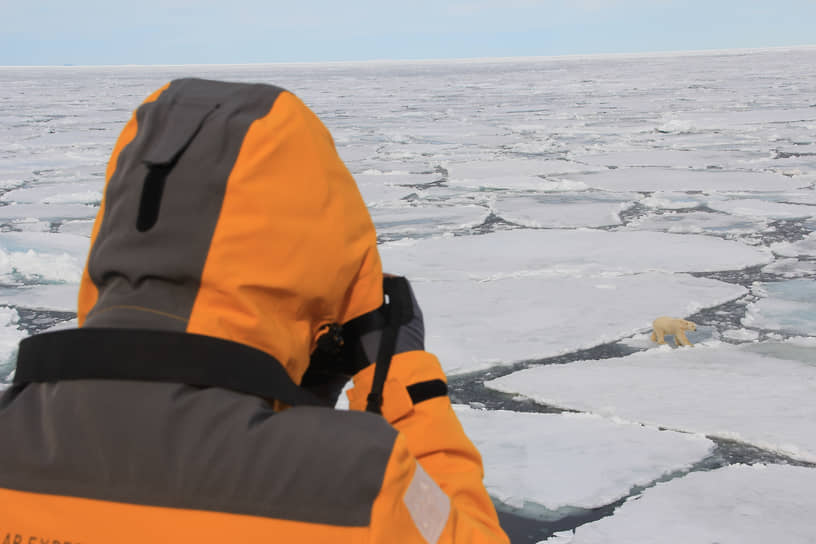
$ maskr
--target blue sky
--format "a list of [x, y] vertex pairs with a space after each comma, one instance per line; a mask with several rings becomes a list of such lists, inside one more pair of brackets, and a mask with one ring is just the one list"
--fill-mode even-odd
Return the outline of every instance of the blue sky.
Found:
[[745, 0], [421, 0], [290, 0], [286, 3], [273, 0], [143, 0], [137, 4], [92, 0], [0, 0], [0, 65], [243, 63], [568, 55], [816, 45], [816, 0], [778, 0], [774, 2]]

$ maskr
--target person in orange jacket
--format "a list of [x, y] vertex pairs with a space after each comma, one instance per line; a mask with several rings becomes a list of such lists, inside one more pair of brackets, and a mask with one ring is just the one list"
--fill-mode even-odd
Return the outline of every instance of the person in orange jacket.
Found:
[[[436, 358], [425, 350], [422, 315], [408, 281], [382, 275], [374, 226], [353, 179], [338, 156], [329, 133], [315, 115], [290, 92], [268, 85], [181, 79], [160, 88], [140, 106], [119, 137], [107, 168], [105, 192], [92, 233], [91, 248], [80, 285], [77, 329], [38, 334], [21, 342], [14, 382], [0, 401], [0, 542], [72, 544], [170, 542], [221, 543], [273, 538], [278, 542], [508, 543], [483, 483], [480, 454], [466, 436], [447, 398], [444, 372]], [[348, 412], [331, 408], [347, 379], [353, 378]]]

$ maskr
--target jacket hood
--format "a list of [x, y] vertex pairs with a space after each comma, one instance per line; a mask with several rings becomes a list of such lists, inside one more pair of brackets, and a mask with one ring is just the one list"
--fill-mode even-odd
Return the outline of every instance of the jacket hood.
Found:
[[92, 231], [91, 248], [80, 286], [78, 312], [80, 326], [173, 330], [216, 337], [248, 345], [276, 357], [299, 384], [323, 324], [343, 323], [382, 305], [382, 273], [374, 226], [354, 180], [339, 157], [329, 132], [309, 108], [291, 93], [274, 86], [187, 79], [173, 81], [148, 97], [123, 129], [108, 164], [104, 196]]

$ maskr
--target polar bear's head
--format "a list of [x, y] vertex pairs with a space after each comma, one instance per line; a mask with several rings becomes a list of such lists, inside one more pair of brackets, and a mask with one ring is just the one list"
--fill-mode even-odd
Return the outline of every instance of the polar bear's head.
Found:
[[682, 320], [683, 324], [682, 328], [685, 330], [696, 331], [696, 324], [693, 322], [685, 320]]

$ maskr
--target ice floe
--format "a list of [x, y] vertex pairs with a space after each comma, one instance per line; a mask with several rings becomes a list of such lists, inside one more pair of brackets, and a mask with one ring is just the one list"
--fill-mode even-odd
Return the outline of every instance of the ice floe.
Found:
[[663, 231], [678, 234], [688, 233], [693, 234], [708, 234], [724, 236], [732, 236], [750, 234], [764, 231], [768, 226], [768, 221], [761, 219], [737, 217], [723, 213], [714, 213], [702, 211], [691, 211], [685, 212], [670, 211], [659, 214], [652, 214], [634, 219], [626, 225], [627, 229], [638, 230]]
[[0, 201], [21, 204], [98, 204], [102, 198], [102, 182], [85, 182], [83, 183], [57, 183], [40, 186], [12, 190], [7, 192], [0, 197]]
[[566, 277], [531, 277], [482, 282], [459, 281], [412, 282], [425, 317], [427, 348], [438, 356], [446, 372], [453, 374], [478, 370], [497, 364], [510, 364], [516, 361], [549, 357], [614, 341], [649, 329], [653, 320], [660, 315], [687, 316], [703, 308], [718, 305], [748, 293], [743, 287], [714, 280], [679, 274], [644, 273], [635, 275], [588, 278]]
[[561, 228], [578, 227], [601, 227], [621, 224], [620, 213], [632, 205], [631, 201], [618, 200], [597, 201], [590, 197], [578, 198], [568, 195], [545, 195], [528, 194], [518, 196], [497, 198], [494, 205], [494, 213], [503, 219], [516, 224], [532, 227]]
[[812, 206], [796, 204], [788, 204], [768, 201], [760, 199], [741, 199], [729, 200], [711, 199], [706, 203], [710, 208], [738, 216], [761, 217], [766, 217], [772, 219], [798, 219], [816, 217], [816, 206]]
[[465, 228], [470, 228], [482, 224], [490, 212], [486, 207], [475, 205], [451, 206], [426, 206], [416, 206], [376, 207], [369, 210], [379, 235], [408, 234], [438, 234]]
[[744, 172], [657, 168], [618, 168], [597, 173], [581, 174], [570, 174], [563, 177], [573, 181], [580, 182], [591, 188], [614, 191], [708, 191], [714, 188], [718, 191], [741, 190], [750, 190], [765, 191], [796, 188], [802, 186], [800, 182], [789, 177], [769, 173], [749, 171]]
[[501, 231], [479, 236], [444, 237], [414, 241], [402, 241], [381, 245], [380, 250], [385, 268], [413, 279], [488, 279], [537, 275], [544, 276], [567, 275], [575, 276], [628, 274], [649, 271], [684, 272], [702, 272], [722, 270], [735, 270], [772, 262], [773, 257], [767, 250], [707, 236], [679, 235], [651, 232], [610, 232], [594, 230], [524, 230]]
[[816, 275], [816, 260], [802, 261], [795, 259], [779, 259], [774, 262], [762, 268], [763, 273], [778, 275], [787, 278], [793, 278]]
[[789, 544], [812, 544], [814, 535], [811, 517], [816, 508], [816, 471], [807, 468], [779, 465], [735, 465], [708, 472], [692, 473], [682, 478], [659, 484], [619, 508], [614, 515], [577, 528], [574, 535], [561, 532], [556, 539], [546, 541], [558, 544], [606, 544], [616, 542], [631, 544], [651, 544], [657, 542], [692, 544], [730, 543], [753, 544], [784, 543]]
[[[60, 282], [77, 283], [80, 279], [89, 245], [87, 238], [73, 235], [60, 235], [52, 233], [26, 233], [0, 233], [0, 283], [9, 284], [23, 284]], [[36, 251], [30, 247], [38, 247]]]
[[812, 432], [816, 414], [816, 364], [796, 360], [802, 351], [793, 343], [796, 357], [786, 358], [755, 352], [750, 344], [736, 346], [712, 342], [690, 348], [673, 348], [666, 346], [619, 358], [534, 367], [485, 383], [488, 387], [511, 393], [521, 394], [547, 404], [619, 418], [630, 421], [739, 440], [806, 461], [816, 462], [816, 433]]
[[811, 234], [804, 239], [796, 242], [784, 242], [773, 244], [771, 245], [771, 249], [775, 254], [786, 257], [794, 257], [801, 256], [816, 257], [816, 232]]
[[7, 305], [30, 309], [66, 312], [73, 312], [77, 311], [78, 284], [64, 283], [62, 284], [28, 285], [24, 286], [0, 286], [0, 305]]
[[741, 323], [747, 327], [769, 329], [791, 334], [811, 335], [816, 336], [816, 282], [810, 279], [793, 279], [780, 282], [756, 284], [752, 290], [764, 298], [748, 305], [746, 314]]
[[609, 504], [627, 496], [633, 487], [647, 485], [671, 473], [686, 470], [709, 454], [714, 448], [713, 442], [699, 435], [662, 431], [657, 428], [606, 419], [592, 414], [544, 414], [478, 410], [456, 405], [455, 410], [467, 434], [481, 452], [485, 466], [485, 483], [490, 494], [505, 504], [534, 516], [555, 519], [564, 516], [559, 511], [567, 507], [589, 509]]

